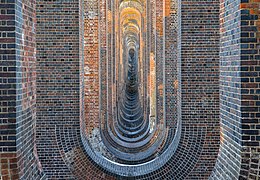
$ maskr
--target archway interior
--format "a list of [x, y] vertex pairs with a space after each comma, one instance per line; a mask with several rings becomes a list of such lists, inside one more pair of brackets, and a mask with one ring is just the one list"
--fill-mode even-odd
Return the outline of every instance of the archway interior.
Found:
[[[85, 24], [87, 34], [87, 38], [91, 36], [92, 44], [86, 41], [85, 50], [97, 53], [93, 62], [93, 56], [85, 55], [85, 116], [85, 132], [91, 148], [97, 155], [109, 161], [120, 165], [133, 166], [142, 165], [155, 159], [165, 152], [174, 138], [174, 133], [176, 126], [173, 127], [170, 119], [166, 120], [166, 114], [164, 111], [166, 99], [164, 97], [165, 90], [164, 73], [164, 59], [161, 54], [157, 53], [154, 44], [158, 40], [158, 52], [163, 52], [164, 35], [163, 30], [163, 5], [159, 11], [161, 19], [157, 18], [157, 22], [153, 21], [155, 3], [143, 0], [123, 0], [119, 1], [113, 1], [107, 5], [103, 6], [107, 8], [105, 18], [99, 12], [103, 9], [101, 1], [91, 1], [86, 12], [89, 16]], [[86, 25], [86, 23], [97, 25], [99, 28], [93, 30], [90, 25]]]

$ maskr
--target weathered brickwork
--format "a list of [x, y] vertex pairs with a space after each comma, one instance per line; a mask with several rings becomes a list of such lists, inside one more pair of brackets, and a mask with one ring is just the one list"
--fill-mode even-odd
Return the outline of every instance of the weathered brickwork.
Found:
[[[191, 1], [182, 1], [179, 18], [182, 17], [181, 21], [181, 42], [179, 42], [181, 47], [180, 51], [181, 55], [181, 80], [180, 84], [182, 95], [182, 115], [181, 122], [182, 126], [181, 133], [181, 137], [176, 151], [172, 158], [160, 169], [150, 174], [138, 177], [141, 179], [147, 179], [148, 177], [152, 179], [204, 179], [208, 178], [215, 164], [219, 145], [218, 103], [218, 69], [216, 69], [219, 60], [218, 55], [218, 30], [219, 26], [218, 15], [218, 1], [205, 2]], [[210, 8], [211, 13], [202, 13], [199, 16], [197, 12], [208, 12]], [[179, 69], [180, 64], [177, 64], [175, 70]], [[169, 59], [165, 59], [165, 63], [169, 63]], [[203, 128], [206, 122], [207, 122], [207, 128]], [[171, 13], [176, 13], [173, 8]], [[177, 76], [175, 80], [180, 80]], [[199, 5], [203, 2], [203, 6]], [[166, 41], [168, 34], [166, 34]], [[187, 152], [185, 149], [189, 149]]]
[[163, 83], [164, 77], [164, 63], [165, 59], [164, 54], [164, 38], [163, 40], [164, 33], [164, 29], [163, 22], [164, 18], [163, 11], [163, 7], [164, 1], [155, 0], [156, 4], [155, 2], [156, 7], [155, 8], [155, 22], [156, 26], [155, 35], [155, 49], [156, 47], [155, 54], [155, 60], [156, 66], [155, 64], [156, 74], [156, 107], [157, 111], [156, 113], [158, 121], [163, 121], [165, 112], [164, 111], [164, 81]]
[[1, 120], [0, 151], [0, 159], [1, 163], [0, 168], [0, 175], [2, 179], [38, 179], [42, 177], [41, 167], [38, 159], [35, 141], [36, 137], [36, 67], [35, 27], [36, 21], [36, 0], [16, 0], [2, 0], [0, 3], [0, 9], [1, 22], [0, 26], [1, 32], [0, 39], [1, 45], [0, 49], [1, 53], [1, 85], [0, 89], [1, 93], [1, 107], [0, 116]]
[[42, 170], [41, 165], [39, 161], [36, 146], [36, 28], [36, 0], [17, 0], [16, 3], [16, 19], [19, 23], [16, 23], [16, 57], [17, 61], [16, 68], [16, 81], [17, 85], [16, 92], [16, 131], [17, 155], [18, 161], [19, 179], [39, 179], [42, 175]]
[[217, 163], [212, 177], [223, 179], [259, 179], [259, 137], [259, 115], [259, 104], [256, 103], [259, 101], [259, 83], [257, 79], [259, 79], [259, 11], [260, 3], [256, 1], [233, 1], [223, 0], [220, 5], [221, 9], [220, 16], [220, 30], [221, 34], [220, 45], [220, 107], [221, 129], [221, 145]]
[[178, 4], [177, 0], [173, 1], [167, 0], [165, 2], [164, 8], [165, 8], [164, 12], [165, 20], [165, 54], [165, 86], [165, 110], [164, 110], [166, 114], [165, 116], [167, 124], [167, 126], [176, 130], [177, 126], [177, 121], [178, 115], [177, 111], [178, 91], [178, 87], [179, 83], [178, 78], [178, 71], [177, 66], [178, 64], [177, 59], [178, 61], [177, 54], [177, 43], [178, 36], [177, 31], [178, 33], [177, 20], [178, 16], [177, 14]]
[[246, 1], [241, 1], [240, 7], [241, 9], [241, 26], [240, 43], [241, 53], [240, 61], [241, 97], [241, 125], [242, 143], [241, 141], [242, 148], [242, 152], [241, 154], [242, 160], [239, 179], [258, 179], [260, 176], [260, 91], [259, 87], [260, 81], [260, 2], [256, 0], [250, 1], [244, 0]]
[[[16, 42], [15, 33], [15, 1], [10, 1], [4, 0], [6, 1], [1, 1], [0, 6], [0, 34], [0, 67], [0, 97], [1, 95], [0, 104], [0, 128], [1, 131], [0, 138], [1, 143], [0, 148], [0, 153], [9, 152], [14, 152], [15, 154], [16, 148], [16, 108], [15, 110], [16, 102], [16, 51], [15, 46]], [[0, 158], [5, 161], [2, 157]]]
[[240, 67], [240, 46], [239, 42], [240, 32], [240, 17], [235, 15], [239, 13], [239, 5], [238, 1], [221, 1], [220, 8], [220, 53], [220, 105], [221, 131], [221, 141], [220, 152], [216, 166], [217, 173], [215, 175], [216, 179], [218, 177], [222, 179], [234, 179], [238, 178], [240, 161], [240, 151], [241, 147], [240, 142], [240, 133], [239, 131], [241, 118], [240, 115], [240, 110], [241, 106], [240, 101], [240, 77], [239, 73]]
[[98, 1], [90, 1], [92, 2], [85, 1], [85, 12], [84, 17], [85, 15], [84, 24], [85, 29], [84, 32], [84, 55], [85, 61], [84, 65], [85, 83], [85, 109], [86, 125], [86, 129], [88, 134], [92, 132], [94, 128], [99, 128], [99, 119], [96, 117], [99, 117], [99, 50], [99, 40], [98, 35], [99, 37], [98, 28], [99, 30], [98, 17], [98, 9], [99, 5]]
[[83, 20], [82, 15], [82, 10], [83, 6], [82, 1], [77, 0], [57, 1], [51, 1], [37, 0], [37, 25], [36, 29], [37, 55], [37, 138], [37, 147], [39, 158], [41, 162], [44, 173], [45, 172], [47, 179], [53, 179], [57, 178], [64, 179], [73, 179], [72, 173], [68, 168], [61, 155], [60, 149], [57, 139], [56, 129], [62, 126], [74, 127], [79, 137], [80, 119], [81, 115], [80, 106], [81, 103], [79, 98], [82, 90], [80, 76], [83, 60], [82, 54], [83, 48], [83, 35], [81, 32]]
[[100, 113], [99, 117], [101, 122], [100, 125], [101, 125], [103, 130], [105, 123], [105, 122], [107, 118], [107, 94], [107, 84], [108, 86], [107, 79], [107, 55], [108, 57], [107, 50], [107, 4], [107, 0], [100, 0], [99, 3], [99, 43], [100, 41], [99, 48], [99, 56], [100, 80], [100, 88], [101, 92], [99, 95], [100, 100], [101, 98], [100, 109]]
[[[181, 45], [181, 49], [182, 59], [185, 63], [180, 64], [173, 60], [177, 58], [177, 38], [179, 38], [177, 34], [177, 2], [170, 2], [172, 9], [167, 11], [162, 8], [166, 7], [167, 2], [162, 2], [156, 1], [151, 5], [152, 15], [153, 15], [149, 22], [153, 22], [151, 34], [147, 36], [154, 36], [154, 39], [151, 39], [151, 47], [154, 43], [154, 54], [151, 48], [151, 56], [155, 58], [157, 71], [156, 75], [158, 88], [157, 92], [163, 97], [160, 99], [161, 105], [158, 103], [157, 112], [159, 116], [163, 118], [163, 102], [164, 88], [163, 84], [164, 75], [171, 71], [171, 66], [175, 66], [176, 73], [181, 73], [182, 81], [181, 86], [179, 85], [180, 79], [177, 74], [174, 78], [176, 80], [171, 79], [171, 75], [167, 75], [167, 80], [173, 83], [171, 85], [167, 84], [168, 89], [165, 89], [165, 93], [171, 92], [170, 88], [175, 88], [175, 96], [178, 95], [178, 88], [183, 87], [181, 91], [185, 96], [186, 100], [182, 100], [187, 104], [183, 104], [181, 108], [185, 114], [181, 117], [183, 129], [178, 131], [181, 136], [181, 140], [175, 154], [169, 162], [155, 173], [153, 173], [137, 178], [146, 178], [150, 177], [157, 178], [161, 178], [160, 174], [167, 174], [163, 171], [169, 166], [173, 166], [172, 162], [176, 162], [176, 159], [180, 159], [180, 163], [184, 161], [192, 165], [188, 168], [184, 168], [181, 170], [177, 168], [172, 168], [165, 177], [173, 177], [204, 178], [209, 177], [211, 171], [203, 171], [203, 169], [213, 169], [217, 155], [219, 142], [218, 99], [218, 68], [218, 44], [219, 14], [217, 1], [209, 2], [206, 7], [201, 7], [199, 2], [187, 1], [180, 12], [186, 16], [180, 21], [184, 24], [182, 27], [182, 34], [181, 38], [184, 39]], [[173, 48], [170, 44], [167, 46], [163, 46], [164, 41], [170, 42], [174, 40], [176, 53], [172, 61], [168, 58], [164, 60], [164, 52], [165, 48]], [[174, 19], [171, 27], [173, 31], [168, 30], [164, 31], [163, 20], [164, 10], [168, 17], [171, 12]], [[195, 141], [197, 146], [193, 148], [187, 148], [194, 150], [184, 153], [184, 144], [191, 146]], [[210, 8], [211, 15], [206, 13], [198, 20], [197, 11], [203, 11], [208, 12]], [[100, 84], [107, 84], [107, 80], [102, 76]], [[175, 107], [175, 122], [177, 125], [177, 107]], [[105, 65], [106, 62], [102, 61], [101, 67], [110, 67]], [[167, 49], [167, 57], [171, 55], [170, 50]], [[182, 72], [178, 72], [179, 66], [182, 65]], [[203, 128], [206, 120], [208, 128]], [[180, 105], [180, 102], [176, 102], [178, 98], [175, 97], [175, 103]], [[193, 139], [187, 138], [191, 134], [193, 134]], [[105, 73], [109, 73], [109, 69], [104, 69]], [[121, 57], [127, 56], [124, 51]], [[161, 69], [166, 67], [165, 74]], [[199, 23], [201, 29], [196, 29]], [[105, 92], [107, 88], [100, 88]], [[197, 49], [200, 49], [200, 54], [197, 53]], [[101, 100], [106, 102], [106, 97]], [[103, 120], [101, 126], [105, 126]], [[168, 143], [172, 143], [170, 137]], [[192, 46], [194, 50], [189, 51]], [[125, 41], [122, 46], [126, 46]], [[167, 121], [170, 125], [171, 120]], [[180, 164], [175, 163], [176, 167]], [[193, 20], [191, 25], [189, 21]], [[202, 148], [206, 150], [201, 152]], [[197, 157], [191, 160], [193, 156]], [[201, 21], [205, 19], [209, 21]], [[104, 30], [102, 28], [101, 35]], [[174, 133], [170, 135], [174, 137]], [[178, 169], [178, 172], [173, 169]], [[108, 49], [107, 53], [110, 54]], [[212, 39], [206, 39], [211, 37]], [[210, 26], [210, 28], [205, 27]], [[175, 32], [175, 34], [170, 33]]]
[[260, 4], [258, 0], [125, 0], [0, 0], [0, 179], [80, 179], [85, 180], [146, 179], [219, 179], [224, 180], [243, 179], [258, 180], [260, 176], [260, 106], [259, 101], [260, 63]]
[[[203, 149], [198, 156], [197, 160], [193, 161], [193, 170], [186, 175], [183, 172], [183, 177], [190, 179], [204, 179], [209, 177], [210, 173], [214, 166], [219, 146], [219, 106], [219, 95], [218, 97], [219, 89], [218, 82], [219, 74], [218, 70], [219, 62], [219, 1], [181, 1], [181, 14], [177, 17], [181, 19], [181, 37], [180, 42], [181, 50], [180, 54], [181, 58], [181, 81], [180, 85], [181, 91], [181, 113], [182, 133], [193, 134], [193, 139], [199, 139], [201, 134], [203, 136], [202, 140], [203, 142], [197, 147]], [[193, 148], [191, 148], [188, 157], [183, 157], [182, 159], [188, 158], [193, 152]], [[181, 137], [180, 142], [185, 142], [185, 138]], [[194, 147], [194, 154], [198, 150]]]
[[[46, 1], [39, 0], [37, 3], [37, 88], [37, 148], [39, 157], [46, 179], [111, 179], [111, 177], [103, 172], [87, 155], [82, 145], [80, 130], [84, 125], [84, 103], [79, 99], [84, 97], [83, 91], [84, 77], [82, 70], [84, 66], [83, 48], [84, 38], [83, 30], [84, 26], [83, 1], [69, 0], [71, 1], [58, 1], [50, 3]], [[86, 131], [82, 129], [84, 136]]]

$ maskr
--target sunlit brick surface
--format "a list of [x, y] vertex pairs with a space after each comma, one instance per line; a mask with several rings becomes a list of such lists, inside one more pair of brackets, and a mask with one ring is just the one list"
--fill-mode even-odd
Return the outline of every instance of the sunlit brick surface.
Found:
[[259, 0], [210, 0], [51, 0], [0, 0], [0, 146], [0, 179], [85, 179], [89, 180], [142, 179], [219, 179], [223, 180], [244, 179], [256, 180], [260, 178], [260, 122], [259, 85], [260, 35]]
[[86, 124], [86, 128], [87, 134], [91, 134], [94, 128], [99, 128], [99, 91], [100, 93], [99, 86], [99, 49], [99, 37], [98, 10], [99, 3], [97, 1], [85, 2], [86, 11], [84, 14], [84, 29], [85, 27], [84, 36], [84, 71], [85, 93], [85, 114], [86, 122], [91, 122]]

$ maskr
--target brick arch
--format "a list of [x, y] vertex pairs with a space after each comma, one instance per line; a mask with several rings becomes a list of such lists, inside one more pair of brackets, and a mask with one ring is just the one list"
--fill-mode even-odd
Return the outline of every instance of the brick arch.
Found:
[[[118, 5], [118, 1], [86, 1], [87, 8], [101, 8], [97, 11], [90, 11], [84, 15], [83, 0], [30, 1], [1, 0], [0, 5], [1, 12], [0, 55], [0, 90], [1, 96], [0, 123], [0, 177], [4, 179], [209, 179], [259, 179], [259, 46], [259, 2], [231, 0], [217, 1], [201, 1], [183, 0], [178, 3], [174, 1], [165, 1], [165, 10], [161, 1], [142, 1], [148, 10], [143, 13], [147, 16], [145, 28], [148, 41], [145, 45], [150, 50], [143, 53], [143, 57], [151, 58], [151, 62], [155, 64], [158, 59], [165, 63], [164, 79], [158, 79], [159, 82], [165, 81], [165, 85], [159, 87], [167, 105], [159, 108], [163, 109], [161, 117], [166, 117], [166, 124], [174, 128], [170, 137], [180, 136], [172, 148], [166, 148], [167, 151], [174, 151], [174, 155], [159, 169], [133, 177], [133, 174], [121, 176], [112, 173], [103, 168], [87, 154], [85, 144], [87, 136], [81, 134], [87, 130], [84, 126], [84, 116], [99, 112], [96, 108], [88, 114], [84, 114], [84, 72], [95, 65], [94, 60], [101, 58], [110, 60], [119, 55], [111, 50], [112, 45], [92, 39], [84, 34], [85, 27], [85, 33], [98, 31], [97, 26], [84, 26], [84, 20], [87, 25], [99, 23], [98, 27], [103, 32], [99, 39], [108, 38], [108, 43], [117, 37], [110, 34], [118, 31], [118, 27], [113, 28], [113, 6]], [[93, 65], [89, 66], [84, 62], [84, 58], [93, 56]], [[100, 24], [105, 22], [109, 28], [109, 36]], [[99, 96], [99, 92], [91, 91], [89, 95]], [[179, 125], [175, 120], [177, 116], [181, 118]], [[89, 89], [92, 84], [85, 84]]]
[[[150, 177], [157, 178], [166, 177], [177, 178], [198, 177], [203, 178], [208, 177], [215, 163], [214, 157], [210, 162], [203, 159], [208, 156], [208, 149], [213, 149], [211, 156], [216, 157], [218, 149], [218, 123], [217, 108], [218, 98], [217, 94], [218, 88], [218, 80], [217, 73], [212, 77], [209, 76], [211, 88], [200, 83], [200, 73], [195, 73], [192, 76], [188, 73], [200, 70], [210, 71], [211, 66], [196, 66], [194, 64], [201, 55], [193, 53], [186, 56], [186, 52], [185, 48], [189, 49], [193, 46], [188, 46], [182, 45], [181, 49], [177, 50], [177, 39], [181, 38], [183, 42], [193, 42], [184, 38], [192, 36], [188, 30], [180, 33], [178, 38], [178, 32], [176, 26], [165, 26], [165, 35], [161, 34], [164, 27], [161, 20], [157, 18], [157, 22], [150, 27], [155, 29], [157, 34], [150, 34], [156, 38], [158, 43], [152, 45], [158, 48], [155, 57], [163, 59], [164, 57], [159, 50], [162, 49], [163, 37], [168, 38], [166, 41], [172, 43], [175, 47], [168, 46], [165, 48], [167, 57], [173, 61], [170, 65], [166, 66], [166, 73], [171, 71], [173, 67], [176, 70], [170, 73], [177, 73], [174, 80], [170, 78], [175, 74], [170, 74], [166, 79], [177, 87], [181, 88], [182, 96], [182, 106], [176, 106], [176, 108], [182, 109], [180, 129], [173, 125], [174, 129], [170, 137], [174, 138], [176, 135], [180, 138], [170, 150], [175, 153], [166, 164], [159, 169], [149, 174], [136, 177], [141, 179]], [[55, 144], [57, 155], [59, 161], [67, 171], [64, 176], [73, 177], [74, 175], [79, 178], [82, 177], [94, 176], [110, 178], [120, 176], [110, 173], [97, 166], [105, 162], [92, 163], [94, 162], [86, 153], [84, 147], [87, 148], [87, 137], [80, 135], [80, 127], [84, 133], [84, 116], [83, 111], [77, 111], [81, 121], [73, 120], [62, 115], [63, 117], [60, 122], [56, 120], [52, 130], [55, 135], [52, 142]], [[100, 53], [98, 48], [102, 48], [106, 44], [100, 44], [96, 47], [96, 41], [88, 39], [87, 43], [96, 48], [91, 51], [87, 48], [85, 50], [86, 55], [98, 59], [110, 55], [104, 49]], [[177, 12], [174, 12], [175, 5], [172, 10], [172, 14], [167, 14], [165, 23], [177, 23]], [[100, 23], [105, 20], [100, 16], [97, 20], [94, 16], [90, 16], [90, 19], [85, 22]], [[151, 4], [150, 9], [158, 5], [156, 13], [163, 15], [162, 4]], [[75, 60], [75, 72], [83, 72], [83, 64], [76, 64]], [[55, 168], [45, 164], [45, 173], [51, 173]], [[215, 61], [211, 62], [213, 66], [217, 64], [217, 52], [214, 48]], [[168, 98], [173, 94], [167, 94], [167, 89], [172, 87], [168, 83], [164, 86]], [[100, 10], [107, 5], [101, 3], [92, 6], [95, 7], [100, 6]], [[167, 151], [173, 139], [168, 139], [168, 144], [164, 150]], [[186, 9], [182, 6], [182, 15], [185, 15]], [[41, 151], [40, 157], [49, 156]], [[192, 105], [197, 108], [191, 114]], [[207, 61], [207, 59], [200, 58], [201, 63]], [[78, 61], [83, 62], [82, 57], [78, 56]], [[207, 124], [205, 128], [205, 120], [211, 119]], [[194, 89], [195, 93], [189, 93], [190, 89]], [[207, 110], [213, 112], [213, 114], [207, 114]], [[77, 88], [82, 88], [81, 83], [79, 83]], [[181, 22], [184, 23], [187, 19], [183, 18]], [[40, 120], [39, 129], [41, 129], [40, 124], [44, 121]], [[43, 148], [39, 142], [38, 148]], [[102, 35], [95, 38], [102, 39]], [[41, 135], [38, 142], [44, 137]], [[195, 13], [199, 7], [194, 8]], [[193, 40], [197, 42], [195, 35]], [[89, 64], [88, 68], [94, 67]], [[166, 122], [171, 124], [170, 119]], [[209, 92], [213, 92], [213, 94], [206, 94]], [[173, 33], [171, 36], [166, 33]], [[177, 168], [170, 168], [174, 165]], [[96, 15], [98, 11], [92, 13]], [[76, 107], [80, 108], [80, 103]], [[178, 168], [183, 164], [183, 168]], [[92, 170], [87, 173], [89, 168]], [[208, 18], [206, 15], [202, 18]], [[163, 64], [157, 64], [158, 67]], [[86, 87], [90, 87], [88, 83]], [[192, 62], [189, 57], [192, 57]], [[163, 103], [160, 108], [163, 108]], [[206, 115], [201, 115], [202, 112]]]

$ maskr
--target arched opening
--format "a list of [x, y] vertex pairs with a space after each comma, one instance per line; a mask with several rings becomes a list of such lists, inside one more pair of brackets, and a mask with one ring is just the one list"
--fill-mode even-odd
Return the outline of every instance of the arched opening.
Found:
[[[151, 172], [163, 166], [174, 152], [174, 145], [179, 141], [180, 133], [180, 129], [177, 125], [180, 120], [178, 116], [167, 120], [166, 112], [163, 111], [166, 107], [166, 101], [173, 101], [165, 98], [166, 87], [164, 70], [169, 65], [165, 63], [165, 58], [163, 54], [165, 50], [164, 43], [163, 17], [165, 16], [164, 1], [157, 7], [160, 18], [154, 24], [154, 19], [150, 17], [154, 6], [153, 2], [145, 1], [136, 1], [129, 0], [125, 1], [114, 1], [114, 4], [110, 4], [106, 12], [107, 24], [102, 24], [103, 18], [101, 14], [95, 18], [91, 16], [86, 17], [85, 24], [88, 34], [85, 33], [85, 38], [92, 37], [91, 41], [86, 41], [85, 51], [89, 51], [98, 52], [98, 57], [85, 56], [85, 91], [96, 93], [96, 96], [85, 94], [85, 120], [82, 126], [82, 135], [86, 151], [94, 160], [101, 159], [104, 161], [101, 166], [111, 172], [121, 175], [129, 174], [141, 175], [145, 173]], [[86, 14], [92, 14], [93, 10], [100, 12], [103, 8], [99, 1], [94, 8], [89, 7]], [[95, 21], [98, 28], [93, 32], [87, 30], [94, 28], [87, 25]], [[177, 85], [173, 99], [177, 100], [180, 96]], [[178, 81], [178, 76], [172, 77], [171, 81]], [[175, 14], [177, 17], [177, 5], [175, 5]], [[177, 115], [177, 107], [173, 112]], [[93, 41], [99, 44], [94, 46]], [[177, 59], [174, 63], [177, 68]], [[88, 77], [96, 78], [94, 81]], [[151, 168], [152, 164], [157, 164], [157, 165]], [[142, 169], [148, 169], [143, 172]], [[96, 98], [98, 94], [99, 99]]]

